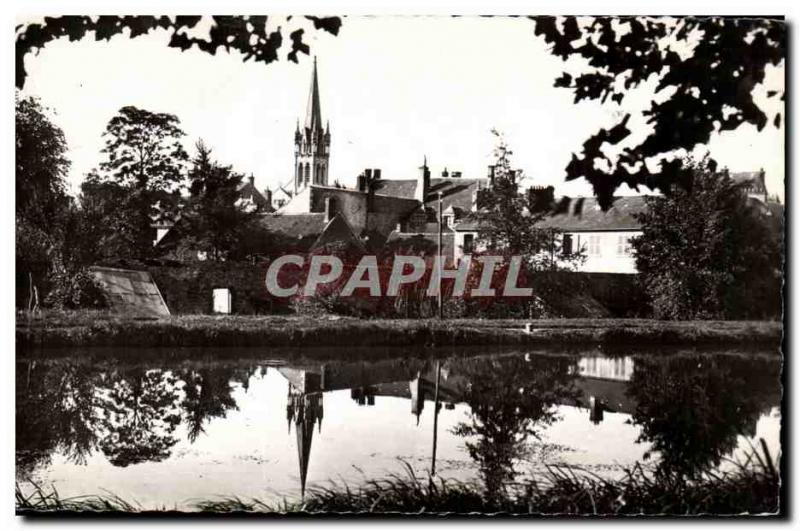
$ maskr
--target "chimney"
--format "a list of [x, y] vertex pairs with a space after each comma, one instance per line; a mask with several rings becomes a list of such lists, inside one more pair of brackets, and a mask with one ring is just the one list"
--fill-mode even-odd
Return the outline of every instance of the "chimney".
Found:
[[254, 185], [254, 177], [252, 172], [248, 178], [249, 182], [251, 186]]
[[357, 190], [360, 192], [366, 192], [366, 177], [362, 172], [357, 178]]
[[443, 178], [447, 178], [449, 175], [447, 168], [445, 167], [441, 175]]
[[324, 222], [326, 223], [330, 222], [335, 215], [336, 214], [335, 209], [335, 199], [332, 197], [326, 197], [324, 203]]
[[478, 203], [479, 203], [480, 189], [475, 189], [472, 193], [471, 211], [473, 212], [477, 212], [479, 208]]
[[364, 172], [366, 179], [366, 183], [369, 184], [372, 180], [373, 176], [372, 171], [372, 169], [365, 169]]
[[419, 169], [419, 174], [414, 198], [423, 203], [424, 203], [428, 193], [430, 185], [430, 172], [427, 164], [427, 160], [425, 156], [423, 164]]
[[376, 181], [381, 179], [381, 169], [373, 169], [373, 179]]
[[366, 202], [367, 209], [367, 213], [374, 212], [374, 201], [375, 189], [374, 182], [369, 180], [366, 182], [367, 204]]
[[263, 194], [266, 201], [269, 207], [270, 206], [271, 208], [272, 202], [272, 191], [268, 188], [266, 189], [265, 189]]

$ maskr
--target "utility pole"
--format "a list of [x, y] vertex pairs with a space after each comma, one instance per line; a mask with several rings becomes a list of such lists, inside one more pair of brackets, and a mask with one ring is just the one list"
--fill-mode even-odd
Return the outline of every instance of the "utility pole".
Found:
[[442, 287], [443, 257], [442, 249], [443, 247], [443, 228], [442, 209], [443, 203], [441, 190], [438, 194], [438, 247], [437, 251], [438, 257], [437, 263], [438, 283], [438, 318], [443, 320], [443, 300]]
[[436, 375], [434, 397], [434, 412], [433, 435], [432, 453], [431, 472], [431, 479], [436, 475], [436, 461], [438, 426], [439, 396], [439, 392], [441, 369], [440, 361], [437, 360], [435, 365]]

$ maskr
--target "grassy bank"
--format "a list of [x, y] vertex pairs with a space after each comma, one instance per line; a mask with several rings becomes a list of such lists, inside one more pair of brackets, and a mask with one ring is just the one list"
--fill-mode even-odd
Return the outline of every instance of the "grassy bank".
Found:
[[[200, 347], [253, 347], [378, 346], [547, 345], [757, 345], [770, 348], [779, 346], [782, 335], [782, 323], [766, 321], [705, 321], [675, 322], [635, 319], [577, 319], [526, 321], [465, 319], [445, 320], [367, 320], [334, 317], [320, 318], [285, 316], [176, 316], [158, 319], [127, 319], [101, 312], [46, 313], [31, 319], [21, 315], [17, 317], [16, 338], [18, 349], [34, 349], [40, 347]], [[524, 329], [527, 322], [532, 323], [532, 333], [526, 333]]]
[[[428, 514], [456, 513], [558, 515], [709, 515], [774, 514], [779, 511], [779, 475], [768, 453], [754, 451], [744, 464], [740, 464], [729, 472], [709, 472], [699, 479], [688, 481], [678, 476], [656, 476], [637, 465], [618, 480], [607, 480], [585, 470], [567, 467], [551, 467], [538, 479], [510, 485], [498, 492], [487, 493], [479, 484], [416, 476], [409, 466], [407, 475], [370, 480], [358, 488], [340, 483], [324, 488], [311, 488], [303, 502], [272, 502], [234, 497], [195, 501], [186, 510], [220, 513], [347, 513], [374, 514], [397, 513]], [[48, 492], [38, 488], [25, 495], [17, 485], [17, 511], [24, 514], [46, 514], [50, 512], [76, 511], [141, 513], [146, 511], [138, 505], [112, 495], [62, 499], [55, 490]]]

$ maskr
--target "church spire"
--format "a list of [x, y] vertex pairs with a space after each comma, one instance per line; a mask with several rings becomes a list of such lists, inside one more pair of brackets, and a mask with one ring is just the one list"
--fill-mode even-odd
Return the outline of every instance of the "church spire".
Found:
[[321, 109], [319, 91], [316, 56], [314, 58], [314, 64], [310, 90], [309, 95], [305, 125], [306, 128], [312, 131], [322, 131], [322, 126]]

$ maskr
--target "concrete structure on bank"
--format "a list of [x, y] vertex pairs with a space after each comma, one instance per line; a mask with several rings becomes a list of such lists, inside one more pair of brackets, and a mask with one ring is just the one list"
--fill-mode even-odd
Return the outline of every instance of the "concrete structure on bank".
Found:
[[115, 268], [94, 266], [89, 268], [89, 272], [104, 292], [108, 301], [110, 310], [115, 313], [129, 317], [162, 317], [169, 316], [170, 312], [156, 284], [149, 272]]

